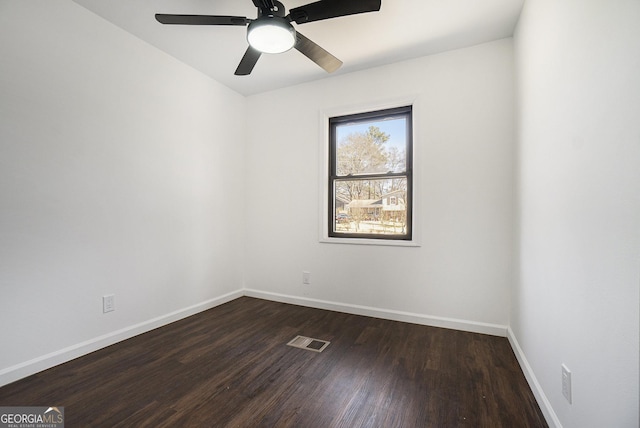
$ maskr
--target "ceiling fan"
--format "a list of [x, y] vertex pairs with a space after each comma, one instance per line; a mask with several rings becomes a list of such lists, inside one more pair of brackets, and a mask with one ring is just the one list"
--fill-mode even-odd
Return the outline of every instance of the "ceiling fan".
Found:
[[260, 57], [262, 53], [281, 53], [294, 48], [306, 56], [326, 71], [330, 73], [336, 70], [342, 65], [341, 61], [318, 45], [295, 30], [292, 23], [301, 24], [344, 16], [376, 11], [380, 10], [382, 0], [322, 0], [291, 9], [287, 15], [283, 4], [276, 0], [252, 0], [257, 9], [257, 19], [236, 16], [155, 14], [156, 21], [164, 24], [247, 26], [247, 38], [249, 45], [234, 74], [239, 75], [249, 75]]

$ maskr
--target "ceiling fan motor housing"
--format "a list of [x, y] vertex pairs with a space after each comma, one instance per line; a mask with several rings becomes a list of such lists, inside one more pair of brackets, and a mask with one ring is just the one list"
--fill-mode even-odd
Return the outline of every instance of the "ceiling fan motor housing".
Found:
[[265, 16], [276, 16], [284, 18], [286, 14], [286, 10], [284, 5], [278, 1], [273, 1], [273, 7], [258, 7], [258, 18]]

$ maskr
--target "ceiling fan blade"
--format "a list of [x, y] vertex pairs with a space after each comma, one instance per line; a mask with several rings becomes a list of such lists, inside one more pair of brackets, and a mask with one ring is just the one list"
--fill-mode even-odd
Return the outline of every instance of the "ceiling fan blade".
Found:
[[290, 9], [289, 14], [291, 20], [299, 24], [350, 15], [376, 11], [379, 11], [381, 6], [381, 0], [321, 0], [302, 6]]
[[240, 76], [249, 75], [252, 71], [257, 62], [261, 55], [261, 52], [249, 46], [239, 64], [234, 74]]
[[245, 17], [235, 16], [202, 15], [185, 15], [163, 14], [156, 14], [155, 17], [157, 21], [163, 24], [203, 25], [223, 25], [246, 26], [250, 20]]
[[331, 73], [338, 69], [342, 65], [342, 61], [341, 61], [324, 49], [303, 35], [299, 32], [296, 32], [296, 41], [295, 48], [329, 73]]

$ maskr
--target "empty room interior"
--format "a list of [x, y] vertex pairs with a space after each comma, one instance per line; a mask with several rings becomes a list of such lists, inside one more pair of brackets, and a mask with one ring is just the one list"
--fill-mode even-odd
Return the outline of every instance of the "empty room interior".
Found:
[[[517, 427], [638, 428], [640, 400], [640, 2], [636, 0], [456, 0], [452, 1], [384, 0], [376, 11], [376, 1], [311, 1], [231, 0], [141, 1], [57, 0], [0, 0], [0, 408], [59, 406], [69, 426]], [[294, 47], [280, 54], [259, 50], [248, 35], [269, 20], [285, 23]], [[345, 171], [342, 160], [362, 136], [373, 139], [382, 167]], [[153, 14], [218, 16], [208, 25], [169, 24]]]

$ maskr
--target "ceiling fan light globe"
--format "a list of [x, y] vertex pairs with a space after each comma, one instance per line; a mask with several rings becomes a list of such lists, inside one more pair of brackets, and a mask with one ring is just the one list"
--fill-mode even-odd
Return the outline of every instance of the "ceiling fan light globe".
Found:
[[257, 50], [264, 53], [281, 53], [289, 50], [296, 44], [296, 32], [292, 25], [287, 21], [278, 17], [270, 17], [267, 19], [259, 19], [254, 21], [249, 24], [247, 32], [247, 39], [250, 45]]

